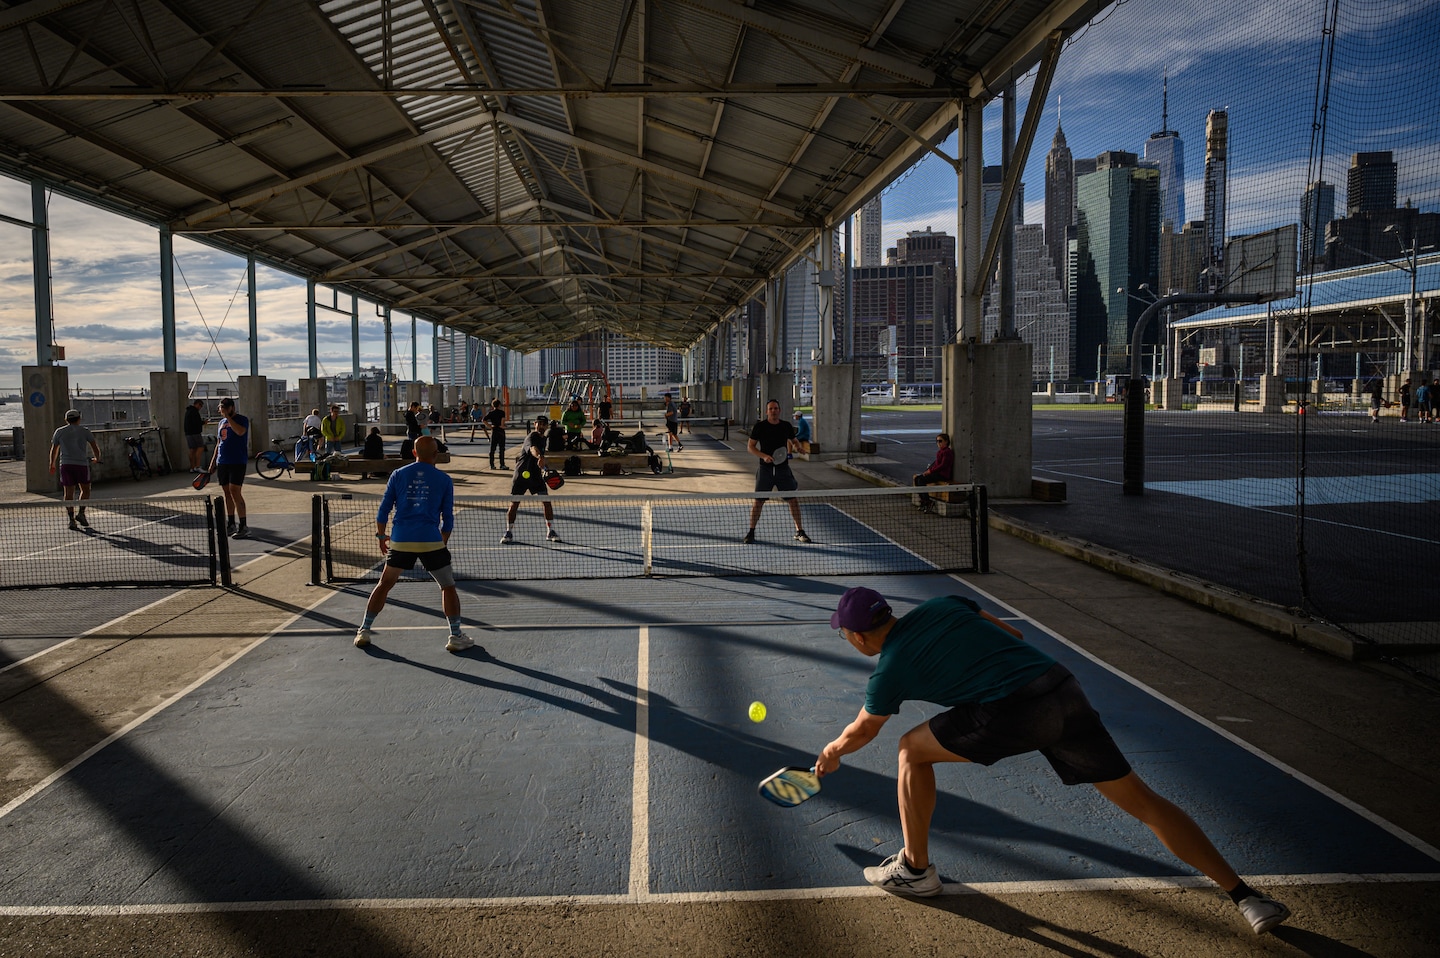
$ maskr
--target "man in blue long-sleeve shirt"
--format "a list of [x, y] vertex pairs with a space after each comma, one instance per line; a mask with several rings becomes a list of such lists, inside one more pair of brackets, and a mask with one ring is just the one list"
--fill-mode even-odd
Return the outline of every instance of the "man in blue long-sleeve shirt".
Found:
[[[403, 571], [412, 570], [417, 559], [434, 579], [441, 590], [443, 610], [449, 625], [448, 652], [459, 652], [472, 647], [474, 642], [461, 631], [461, 612], [447, 543], [454, 525], [454, 482], [433, 464], [439, 451], [438, 441], [431, 435], [415, 439], [413, 452], [417, 461], [394, 471], [390, 477], [376, 516], [378, 547], [386, 562], [381, 578], [369, 598], [363, 620], [355, 635], [354, 646], [365, 647], [371, 642], [373, 622], [384, 606], [389, 592]], [[393, 531], [387, 535], [386, 526], [394, 512]]]

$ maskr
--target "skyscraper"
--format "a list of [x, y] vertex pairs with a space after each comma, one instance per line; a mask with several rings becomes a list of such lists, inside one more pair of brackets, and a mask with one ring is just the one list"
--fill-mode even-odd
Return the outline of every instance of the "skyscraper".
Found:
[[[1049, 260], [1048, 243], [1040, 225], [1021, 225], [1015, 228], [1015, 327], [1023, 340], [1032, 344], [1032, 376], [1037, 381], [1063, 381], [1070, 379], [1072, 354], [1071, 316], [1065, 292], [1056, 277], [1057, 272]], [[1000, 322], [998, 297], [991, 297], [984, 315], [981, 341], [993, 340]]]
[[[1159, 170], [1139, 167], [1134, 153], [1111, 151], [1096, 157], [1096, 171], [1076, 179], [1076, 256], [1074, 292], [1076, 373], [1089, 376], [1090, 364], [1098, 359], [1098, 373], [1128, 370], [1128, 349], [1131, 329], [1147, 304], [1139, 298], [1139, 286], [1147, 283], [1152, 291], [1159, 287]], [[1154, 343], [1158, 324], [1151, 324], [1144, 341]]]
[[[982, 175], [983, 229], [982, 242], [988, 242], [988, 237], [998, 208], [1003, 182], [1003, 168], [997, 164], [984, 167]], [[1024, 204], [1024, 184], [1022, 180], [1018, 185], [1013, 207], [1012, 223], [1017, 226], [1024, 222], [1023, 214]]]
[[1397, 208], [1397, 166], [1390, 151], [1356, 153], [1352, 155], [1352, 163], [1347, 173], [1347, 216], [1362, 213], [1388, 211]]
[[1301, 222], [1301, 249], [1299, 267], [1303, 270], [1308, 270], [1317, 258], [1323, 257], [1326, 225], [1335, 218], [1335, 186], [1322, 180], [1313, 183], [1307, 188], [1302, 199]]
[[859, 266], [864, 267], [878, 266], [882, 264], [883, 249], [882, 244], [882, 196], [877, 194], [863, 206], [857, 215], [859, 240]]
[[1066, 245], [1070, 228], [1074, 220], [1074, 176], [1073, 159], [1058, 121], [1051, 148], [1046, 157], [1045, 190], [1044, 237], [1050, 260], [1062, 290], [1068, 289], [1068, 259]]
[[1161, 209], [1162, 230], [1173, 232], [1180, 230], [1185, 222], [1184, 173], [1184, 146], [1178, 132], [1168, 129], [1168, 76], [1163, 82], [1162, 105], [1162, 129], [1150, 136], [1145, 143], [1144, 156], [1146, 161], [1154, 164], [1160, 173]]
[[1211, 271], [1210, 289], [1217, 289], [1223, 278], [1223, 258], [1226, 233], [1226, 217], [1228, 126], [1228, 112], [1221, 110], [1211, 110], [1207, 117], [1206, 130], [1206, 157], [1204, 189], [1207, 269]]

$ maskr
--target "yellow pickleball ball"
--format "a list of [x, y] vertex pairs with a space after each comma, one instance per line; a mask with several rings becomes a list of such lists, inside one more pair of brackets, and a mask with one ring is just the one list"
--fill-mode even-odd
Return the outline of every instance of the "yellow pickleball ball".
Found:
[[767, 711], [766, 707], [763, 702], [757, 700], [750, 704], [748, 710], [748, 715], [751, 721], [758, 723], [763, 721], [766, 717]]
[[527, 479], [531, 478], [531, 473], [528, 471], [524, 471], [522, 474], [522, 478]]

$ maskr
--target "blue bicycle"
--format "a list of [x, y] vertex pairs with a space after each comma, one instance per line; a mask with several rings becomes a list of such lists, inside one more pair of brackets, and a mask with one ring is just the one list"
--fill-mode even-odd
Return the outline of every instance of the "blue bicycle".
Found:
[[[272, 444], [274, 449], [258, 453], [255, 458], [255, 469], [258, 476], [268, 480], [273, 480], [286, 473], [293, 474], [294, 464], [283, 449], [290, 439], [273, 439]], [[309, 460], [313, 462], [316, 458], [316, 447], [312, 438], [304, 436], [292, 437], [295, 441], [295, 461]]]

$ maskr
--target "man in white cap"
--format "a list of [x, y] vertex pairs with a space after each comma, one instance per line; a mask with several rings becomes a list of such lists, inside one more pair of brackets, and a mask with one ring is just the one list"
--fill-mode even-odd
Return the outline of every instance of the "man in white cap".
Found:
[[[69, 409], [65, 415], [66, 425], [61, 427], [53, 434], [49, 460], [49, 473], [57, 474], [63, 489], [63, 498], [68, 501], [77, 498], [82, 501], [91, 498], [91, 463], [99, 464], [102, 460], [99, 448], [90, 430], [80, 425], [81, 413], [75, 409]], [[89, 527], [84, 506], [77, 510], [68, 506], [69, 530], [77, 531], [80, 526]]]

